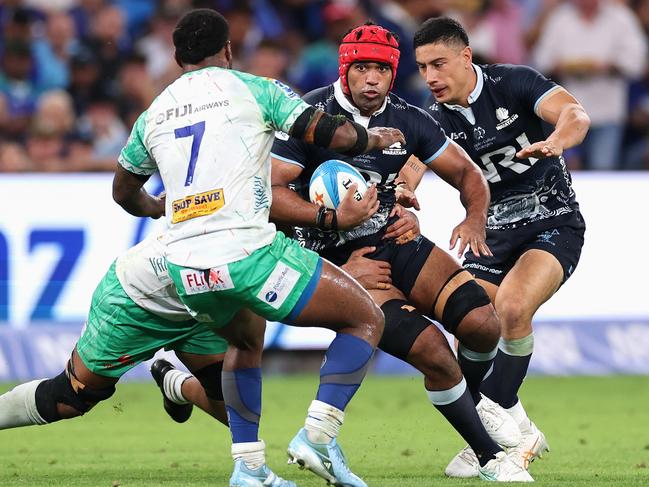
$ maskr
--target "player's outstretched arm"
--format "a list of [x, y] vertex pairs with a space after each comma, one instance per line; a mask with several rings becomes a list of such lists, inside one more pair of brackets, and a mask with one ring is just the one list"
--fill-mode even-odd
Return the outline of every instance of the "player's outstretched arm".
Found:
[[128, 171], [118, 164], [114, 177], [113, 184], [113, 198], [124, 210], [133, 215], [143, 217], [150, 217], [156, 219], [164, 215], [165, 209], [165, 201], [164, 197], [156, 197], [149, 194], [144, 190], [143, 185], [147, 181], [148, 176], [137, 175]]
[[519, 158], [543, 158], [561, 155], [564, 150], [572, 147], [582, 142], [590, 125], [590, 119], [581, 104], [565, 89], [561, 88], [541, 101], [537, 109], [537, 114], [545, 121], [555, 126], [555, 129], [546, 140], [537, 142], [524, 148], [515, 155]]
[[491, 252], [486, 243], [486, 232], [485, 228], [488, 208], [490, 201], [490, 194], [488, 184], [480, 169], [469, 157], [467, 153], [455, 142], [451, 142], [442, 153], [427, 166], [445, 181], [457, 189], [460, 193], [460, 199], [466, 210], [466, 218], [454, 228], [450, 241], [450, 249], [454, 248], [459, 243], [457, 256], [460, 257], [468, 246], [475, 255], [492, 256]]
[[317, 146], [331, 149], [342, 154], [353, 156], [373, 150], [385, 148], [397, 142], [405, 143], [404, 135], [399, 129], [382, 127], [378, 127], [367, 130], [361, 125], [348, 119], [342, 115], [332, 116], [321, 110], [311, 107], [304, 111], [297, 119], [291, 128], [290, 135], [296, 138]]

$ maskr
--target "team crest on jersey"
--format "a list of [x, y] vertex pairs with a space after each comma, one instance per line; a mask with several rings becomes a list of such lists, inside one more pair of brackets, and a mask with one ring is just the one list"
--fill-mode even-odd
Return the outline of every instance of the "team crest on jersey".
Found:
[[402, 147], [401, 142], [395, 142], [387, 148], [383, 149], [382, 153], [388, 155], [404, 155], [407, 153], [406, 149]]
[[478, 126], [476, 128], [475, 126], [473, 133], [474, 137], [477, 141], [481, 141], [485, 136], [486, 135], [486, 131], [482, 127]]
[[514, 114], [510, 116], [508, 110], [502, 107], [496, 108], [496, 117], [499, 122], [496, 127], [497, 130], [500, 130], [510, 125], [518, 118], [518, 114]]
[[298, 95], [287, 85], [276, 79], [272, 79], [273, 83], [285, 92], [288, 97], [292, 99], [297, 98], [298, 98]]

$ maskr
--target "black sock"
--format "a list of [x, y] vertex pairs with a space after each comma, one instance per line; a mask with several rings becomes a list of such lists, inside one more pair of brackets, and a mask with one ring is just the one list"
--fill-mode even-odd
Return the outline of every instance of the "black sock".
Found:
[[468, 389], [476, 405], [481, 399], [480, 393], [481, 387], [485, 376], [492, 365], [495, 355], [495, 351], [483, 353], [473, 351], [460, 344], [458, 350], [458, 360], [462, 373], [466, 380]]
[[[495, 454], [502, 450], [491, 438], [486, 431], [476, 411], [474, 402], [464, 379], [460, 383], [447, 391], [428, 391], [429, 398], [433, 404], [469, 445], [473, 449], [482, 467], [495, 456]], [[463, 389], [462, 393], [457, 397], [458, 392]]]
[[494, 361], [493, 373], [483, 382], [482, 392], [504, 408], [512, 408], [518, 401], [517, 394], [527, 373], [533, 350], [533, 335], [532, 334], [521, 339], [508, 340], [501, 339], [498, 352]]

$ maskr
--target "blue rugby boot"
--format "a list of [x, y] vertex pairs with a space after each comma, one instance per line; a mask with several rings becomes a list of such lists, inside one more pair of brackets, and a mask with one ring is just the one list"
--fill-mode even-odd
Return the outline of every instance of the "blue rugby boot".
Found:
[[230, 479], [230, 487], [297, 487], [295, 483], [284, 479], [278, 476], [265, 464], [255, 470], [249, 469], [242, 458], [235, 461], [234, 471]]
[[301, 468], [305, 468], [337, 487], [367, 487], [366, 483], [352, 472], [349, 468], [345, 457], [335, 438], [329, 444], [319, 444], [313, 443], [308, 439], [306, 430], [302, 428], [293, 439], [290, 443], [288, 448], [289, 464], [298, 464]]

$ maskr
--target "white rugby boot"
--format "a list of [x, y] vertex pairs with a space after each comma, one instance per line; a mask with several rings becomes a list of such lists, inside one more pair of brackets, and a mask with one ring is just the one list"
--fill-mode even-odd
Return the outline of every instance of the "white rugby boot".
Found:
[[455, 456], [447, 466], [444, 473], [449, 477], [458, 478], [470, 478], [479, 476], [479, 468], [480, 466], [477, 458], [474, 452], [468, 444]]
[[521, 468], [528, 469], [531, 462], [538, 458], [542, 458], [543, 454], [550, 451], [549, 445], [544, 434], [541, 432], [531, 420], [527, 419], [520, 426], [522, 437], [521, 441], [517, 446], [510, 449], [509, 451], [513, 459]]
[[534, 480], [526, 469], [522, 468], [513, 460], [512, 455], [504, 452], [499, 452], [494, 459], [490, 460], [484, 467], [479, 467], [479, 477], [483, 480], [499, 482], [533, 482]]
[[485, 429], [491, 438], [500, 446], [509, 448], [517, 446], [521, 442], [522, 436], [521, 431], [518, 425], [512, 416], [502, 407], [482, 394], [482, 400], [477, 404], [476, 409]]

